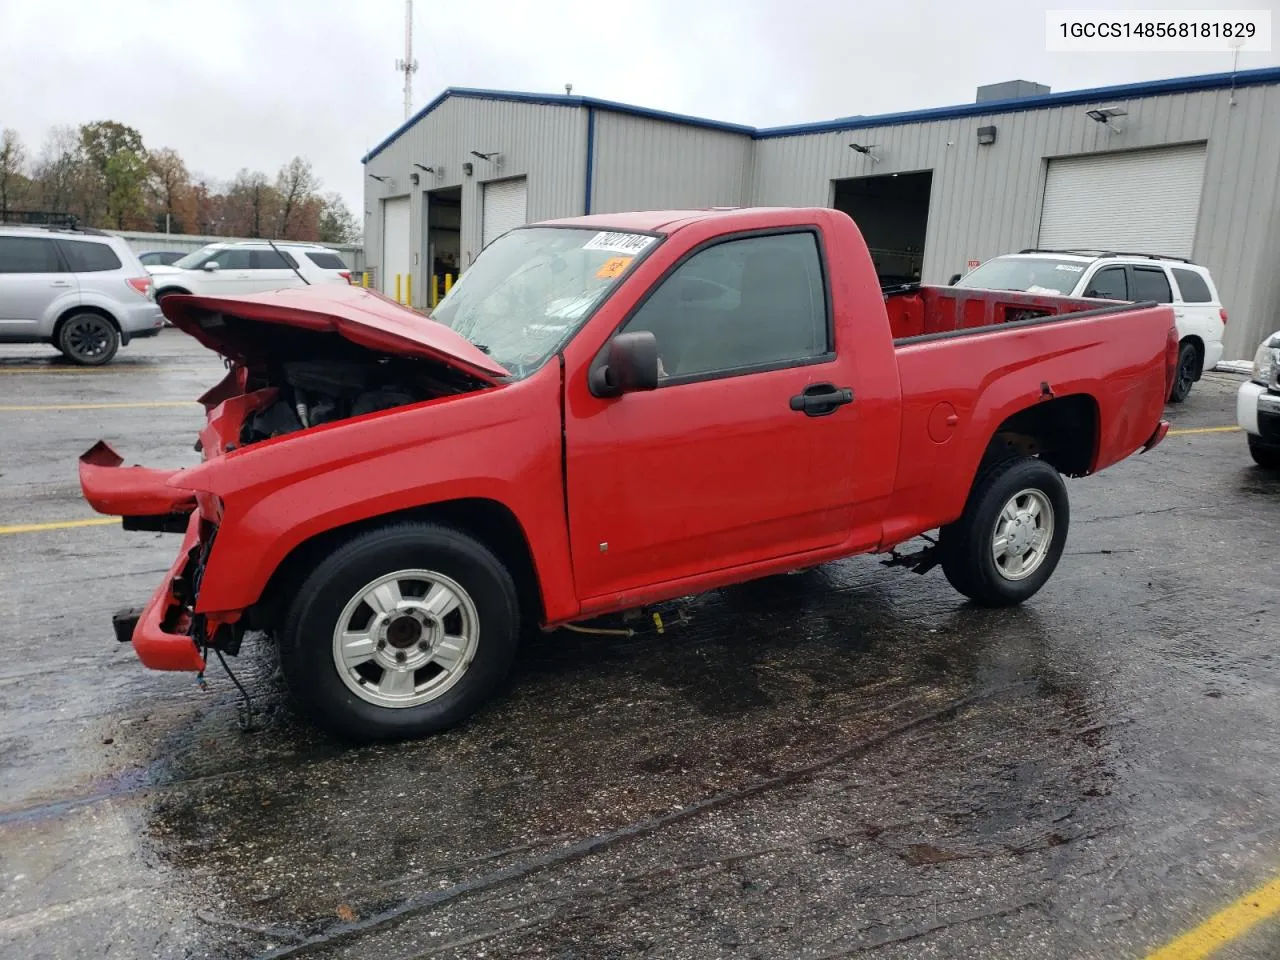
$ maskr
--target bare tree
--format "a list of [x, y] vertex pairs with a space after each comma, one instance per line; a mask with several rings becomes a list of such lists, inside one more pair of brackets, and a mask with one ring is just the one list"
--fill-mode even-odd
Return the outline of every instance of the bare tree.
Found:
[[170, 230], [181, 232], [188, 228], [188, 223], [196, 218], [195, 199], [192, 194], [191, 179], [185, 164], [178, 152], [170, 147], [148, 152], [149, 185], [159, 208], [155, 211], [157, 229], [163, 224]]
[[279, 199], [279, 213], [275, 227], [275, 237], [297, 239], [289, 236], [289, 230], [295, 216], [301, 206], [318, 192], [321, 182], [315, 175], [309, 161], [296, 155], [289, 163], [282, 167], [277, 176], [275, 189]]
[[80, 144], [78, 131], [74, 127], [62, 126], [50, 130], [33, 171], [35, 181], [40, 193], [40, 205], [53, 212], [63, 213], [71, 211], [80, 178]]
[[264, 227], [274, 223], [279, 207], [279, 195], [261, 171], [250, 171], [246, 168], [239, 171], [229, 186], [223, 201], [224, 215], [229, 235], [244, 235], [256, 238], [263, 236]]
[[28, 182], [24, 174], [26, 159], [25, 149], [16, 130], [6, 128], [0, 135], [0, 222], [7, 221], [10, 208], [17, 198], [18, 192], [24, 192]]

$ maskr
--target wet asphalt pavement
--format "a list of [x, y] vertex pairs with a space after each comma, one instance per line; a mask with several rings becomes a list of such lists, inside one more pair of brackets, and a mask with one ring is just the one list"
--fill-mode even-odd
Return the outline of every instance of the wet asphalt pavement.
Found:
[[[237, 692], [215, 667], [203, 692], [189, 675], [150, 673], [111, 635], [110, 612], [143, 602], [171, 561], [179, 538], [91, 526], [0, 535], [0, 957], [610, 958], [615, 957], [1140, 958], [1280, 872], [1280, 664], [1276, 663], [1280, 479], [1254, 468], [1239, 432], [1173, 435], [1157, 450], [1069, 486], [1073, 515], [1066, 555], [1047, 588], [1020, 610], [971, 609], [936, 571], [920, 577], [865, 557], [659, 607], [665, 630], [628, 638], [553, 633], [526, 645], [507, 693], [463, 728], [422, 742], [351, 749], [296, 721], [283, 701], [270, 651], [252, 646], [232, 663], [259, 707], [255, 732], [237, 729]], [[132, 463], [171, 467], [197, 461], [191, 445], [202, 418], [198, 405], [52, 410], [47, 405], [184, 402], [221, 378], [222, 364], [175, 330], [125, 349], [109, 369], [77, 372], [40, 348], [0, 347], [0, 528], [94, 517], [79, 496], [74, 458], [104, 436]], [[1172, 414], [1176, 430], [1233, 425], [1236, 377], [1210, 374]], [[1280, 921], [1270, 921], [1220, 951], [1225, 960], [1280, 957]]]

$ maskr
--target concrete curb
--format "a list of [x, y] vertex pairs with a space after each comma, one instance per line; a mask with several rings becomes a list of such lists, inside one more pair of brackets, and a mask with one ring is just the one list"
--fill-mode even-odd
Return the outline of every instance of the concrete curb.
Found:
[[1251, 374], [1253, 366], [1251, 361], [1237, 360], [1225, 360], [1218, 363], [1213, 369], [1218, 372], [1224, 372], [1236, 374], [1247, 375]]

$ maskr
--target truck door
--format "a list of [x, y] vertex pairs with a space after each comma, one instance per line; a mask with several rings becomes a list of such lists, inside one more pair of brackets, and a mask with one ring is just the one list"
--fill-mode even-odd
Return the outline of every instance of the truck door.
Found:
[[585, 389], [571, 391], [572, 412], [566, 422], [567, 484], [574, 571], [579, 597], [586, 599], [842, 543], [848, 537], [850, 482], [847, 457], [830, 456], [831, 451], [852, 449], [857, 421], [853, 361], [834, 351], [833, 310], [820, 236], [815, 228], [791, 228], [765, 234], [721, 236], [693, 250], [669, 271], [623, 323], [622, 331], [652, 331], [657, 341], [661, 367], [659, 388], [610, 399], [595, 398]]

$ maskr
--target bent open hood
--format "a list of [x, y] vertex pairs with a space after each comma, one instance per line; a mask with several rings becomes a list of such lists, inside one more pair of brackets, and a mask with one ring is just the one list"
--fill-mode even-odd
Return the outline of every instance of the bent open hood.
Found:
[[162, 299], [161, 310], [171, 322], [209, 348], [234, 361], [250, 365], [266, 359], [265, 338], [254, 335], [253, 322], [293, 327], [321, 333], [331, 333], [363, 347], [388, 354], [425, 357], [435, 360], [493, 385], [510, 375], [508, 371], [456, 332], [374, 291], [348, 284], [320, 284], [299, 288], [288, 288], [239, 296], [213, 297], [170, 294]]

